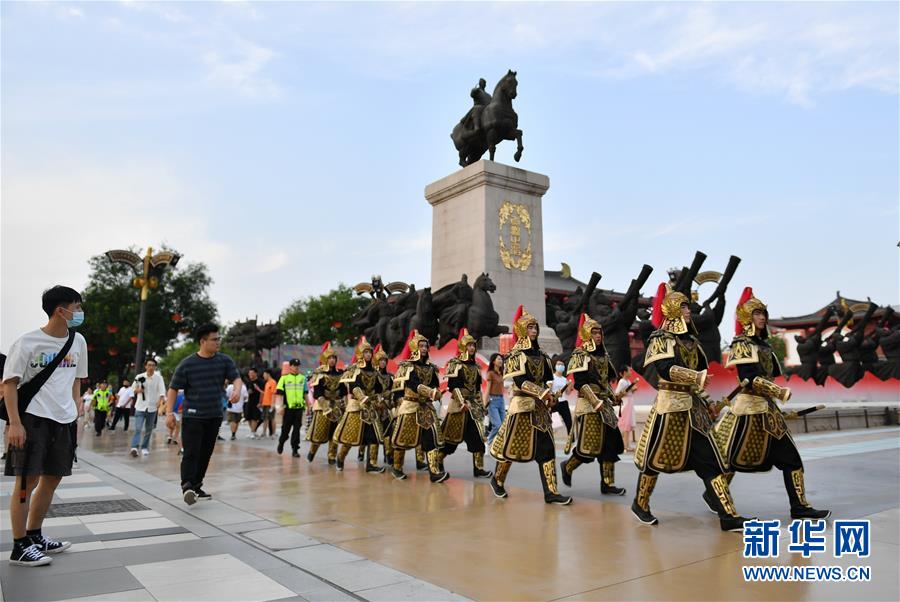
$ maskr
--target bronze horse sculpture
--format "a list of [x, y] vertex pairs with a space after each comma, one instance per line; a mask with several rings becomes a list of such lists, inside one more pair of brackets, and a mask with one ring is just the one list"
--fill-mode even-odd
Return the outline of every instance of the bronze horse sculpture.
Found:
[[495, 87], [491, 96], [484, 89], [486, 84], [484, 79], [479, 80], [479, 86], [473, 89], [471, 95], [475, 104], [453, 129], [451, 137], [459, 154], [459, 165], [464, 167], [480, 160], [485, 152], [489, 151], [489, 157], [493, 162], [497, 144], [504, 140], [516, 140], [518, 145], [513, 159], [519, 162], [523, 149], [522, 138], [523, 132], [518, 127], [518, 117], [512, 106], [512, 101], [517, 95], [517, 85], [516, 72], [509, 70], [507, 74], [501, 78]]

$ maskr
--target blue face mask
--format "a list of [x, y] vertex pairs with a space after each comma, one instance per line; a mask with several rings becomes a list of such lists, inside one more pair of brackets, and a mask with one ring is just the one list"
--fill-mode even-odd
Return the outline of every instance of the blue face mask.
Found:
[[84, 322], [84, 311], [73, 311], [72, 314], [73, 314], [71, 319], [67, 319], [67, 326], [71, 328], [76, 327], [80, 325]]

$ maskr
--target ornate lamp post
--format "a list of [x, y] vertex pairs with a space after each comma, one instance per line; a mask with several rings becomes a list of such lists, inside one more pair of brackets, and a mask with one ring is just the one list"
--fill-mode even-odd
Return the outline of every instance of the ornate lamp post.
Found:
[[138, 275], [131, 281], [134, 287], [140, 289], [140, 309], [137, 342], [134, 365], [136, 372], [140, 368], [143, 351], [143, 343], [145, 328], [146, 301], [150, 290], [158, 287], [160, 278], [166, 266], [175, 267], [180, 258], [178, 254], [164, 250], [154, 255], [152, 247], [148, 247], [145, 256], [142, 258], [134, 252], [126, 250], [109, 250], [105, 254], [111, 261], [129, 265]]

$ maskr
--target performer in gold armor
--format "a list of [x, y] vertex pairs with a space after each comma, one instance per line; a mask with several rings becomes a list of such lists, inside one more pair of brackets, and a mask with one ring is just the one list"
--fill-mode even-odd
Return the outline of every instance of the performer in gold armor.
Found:
[[642, 432], [634, 458], [640, 473], [631, 511], [640, 522], [651, 525], [659, 523], [650, 511], [649, 502], [659, 472], [672, 473], [693, 470], [703, 480], [710, 499], [714, 504], [723, 531], [742, 531], [745, 519], [737, 514], [725, 474], [728, 465], [719, 455], [710, 434], [711, 420], [707, 404], [700, 395], [706, 385], [707, 375], [707, 362], [697, 338], [688, 330], [691, 318], [688, 298], [682, 293], [674, 291], [667, 294], [661, 302], [663, 324], [649, 337], [644, 366], [654, 365], [659, 377], [658, 392]]
[[392, 392], [393, 388], [393, 375], [388, 372], [388, 357], [378, 344], [373, 357], [373, 361], [377, 371], [379, 380], [381, 383], [382, 393], [379, 397], [376, 407], [381, 421], [383, 438], [385, 464], [389, 467], [393, 465], [392, 456], [391, 436], [393, 428], [394, 408]]
[[440, 469], [440, 453], [443, 443], [433, 402], [440, 399], [438, 368], [428, 361], [429, 341], [414, 330], [408, 343], [409, 359], [401, 363], [394, 378], [393, 387], [394, 396], [400, 401], [392, 435], [393, 459], [392, 475], [399, 480], [405, 479], [407, 475], [403, 471], [403, 462], [406, 450], [416, 448], [420, 443], [426, 455], [431, 482], [442, 482], [449, 478], [448, 474]]
[[481, 374], [475, 359], [476, 341], [464, 328], [457, 342], [458, 352], [457, 356], [449, 361], [445, 368], [451, 400], [442, 427], [444, 446], [441, 455], [441, 470], [443, 470], [443, 458], [454, 453], [460, 443], [464, 441], [473, 458], [473, 475], [477, 478], [490, 478], [493, 473], [484, 469], [485, 435], [483, 426], [485, 410], [481, 393]]
[[572, 474], [577, 467], [584, 463], [591, 463], [596, 457], [601, 471], [601, 494], [623, 496], [626, 490], [614, 485], [614, 468], [619, 459], [619, 454], [624, 452], [624, 443], [618, 427], [618, 419], [613, 405], [615, 396], [609, 384], [610, 378], [616, 377], [616, 371], [607, 354], [603, 341], [602, 326], [584, 313], [579, 331], [581, 345], [574, 350], [569, 360], [567, 374], [573, 377], [575, 390], [578, 394], [575, 410], [575, 427], [570, 433], [570, 442], [574, 440], [574, 448], [569, 459], [561, 462], [562, 481], [571, 487]]
[[337, 369], [337, 356], [331, 348], [330, 343], [325, 343], [319, 359], [320, 364], [309, 381], [309, 385], [312, 389], [314, 398], [313, 411], [313, 418], [307, 432], [306, 438], [310, 443], [310, 447], [307, 457], [308, 462], [312, 462], [320, 445], [328, 442], [328, 464], [336, 464], [337, 445], [332, 438], [338, 422], [342, 414], [345, 403], [346, 387], [340, 382], [343, 374], [342, 370]]
[[[790, 503], [790, 511], [792, 519], [824, 519], [831, 515], [829, 510], [816, 510], [806, 501], [803, 464], [778, 403], [785, 403], [790, 397], [790, 390], [775, 384], [772, 380], [781, 375], [781, 367], [768, 341], [767, 321], [768, 313], [766, 305], [752, 295], [752, 290], [748, 286], [736, 311], [738, 335], [732, 341], [725, 367], [736, 366], [738, 382], [749, 382], [736, 396], [731, 406], [714, 428], [714, 439], [721, 456], [728, 461], [731, 471], [743, 472], [766, 472], [775, 467], [782, 471], [784, 483]], [[715, 505], [705, 492], [703, 498], [712, 509]], [[731, 472], [727, 475], [729, 482], [733, 476]]]
[[557, 488], [555, 449], [550, 413], [551, 406], [556, 402], [546, 382], [551, 381], [553, 372], [549, 359], [538, 346], [539, 325], [536, 318], [521, 308], [514, 324], [515, 345], [504, 364], [504, 380], [513, 379], [512, 397], [509, 410], [491, 446], [491, 453], [497, 460], [494, 477], [490, 480], [494, 496], [501, 498], [507, 497], [504, 483], [512, 462], [529, 462], [533, 460], [538, 463], [546, 503], [566, 505], [571, 503], [572, 497], [560, 495]]
[[368, 452], [368, 460], [366, 464], [366, 472], [382, 473], [386, 469], [377, 465], [378, 448], [382, 441], [381, 425], [376, 408], [378, 398], [385, 393], [382, 389], [382, 384], [373, 365], [373, 349], [368, 342], [363, 341], [357, 346], [354, 357], [358, 360], [344, 373], [341, 381], [350, 392], [346, 410], [335, 430], [333, 440], [341, 445], [336, 462], [337, 470], [343, 471], [344, 461], [351, 447], [359, 446]]

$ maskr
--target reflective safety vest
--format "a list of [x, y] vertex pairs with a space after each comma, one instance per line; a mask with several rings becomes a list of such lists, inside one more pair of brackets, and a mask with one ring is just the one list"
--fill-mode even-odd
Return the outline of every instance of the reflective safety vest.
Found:
[[98, 390], [94, 392], [93, 398], [96, 403], [95, 410], [107, 412], [110, 408], [111, 391], [107, 389], [108, 390]]
[[288, 373], [281, 376], [277, 385], [277, 391], [283, 395], [288, 409], [300, 409], [305, 407], [306, 403], [304, 395], [304, 387], [306, 380], [305, 375], [301, 374], [295, 375]]

